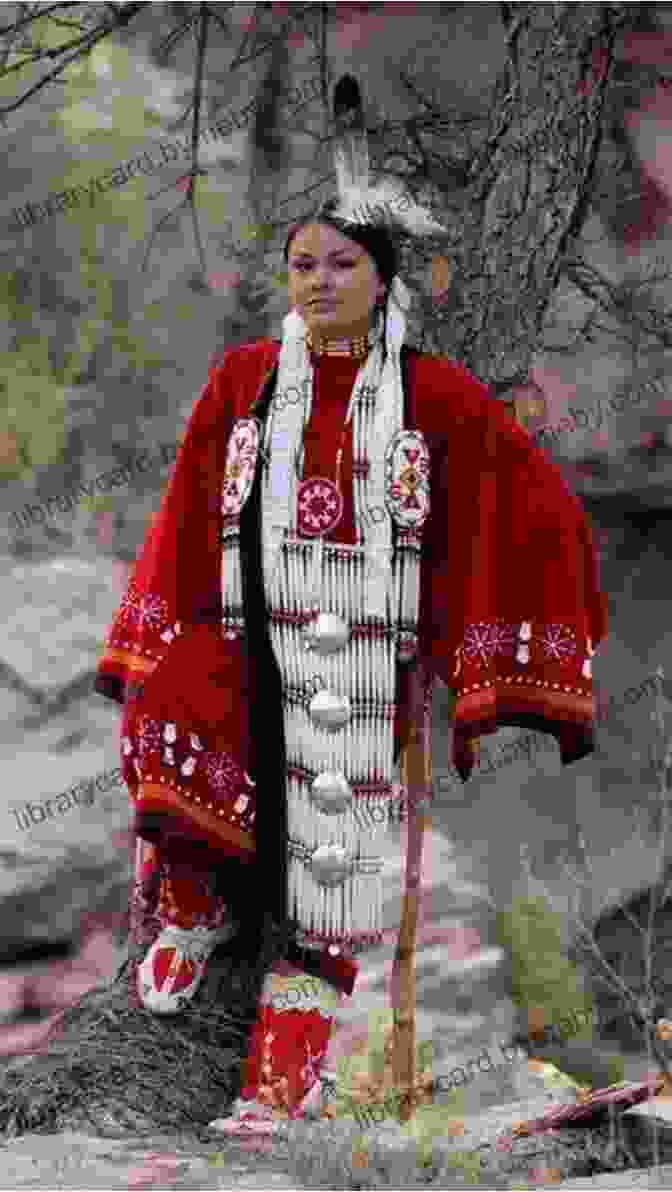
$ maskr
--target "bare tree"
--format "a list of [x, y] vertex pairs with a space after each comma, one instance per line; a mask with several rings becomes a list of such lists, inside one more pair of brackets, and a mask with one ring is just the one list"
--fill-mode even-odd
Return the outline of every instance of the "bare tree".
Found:
[[[622, 319], [625, 341], [637, 305], [636, 334], [644, 332], [661, 348], [671, 342], [667, 316], [651, 297], [651, 286], [633, 283], [617, 286], [600, 276], [581, 251], [580, 234], [599, 185], [606, 132], [618, 129], [626, 90], [630, 100], [660, 72], [628, 70], [616, 55], [618, 40], [651, 18], [647, 6], [596, 3], [499, 5], [507, 54], [504, 69], [494, 84], [487, 114], [446, 110], [440, 97], [425, 96], [417, 79], [400, 74], [419, 111], [403, 122], [381, 120], [368, 130], [380, 170], [401, 177], [412, 192], [429, 197], [447, 232], [443, 245], [453, 271], [447, 301], [438, 308], [433, 295], [421, 294], [423, 343], [461, 360], [497, 394], [525, 382], [533, 353], [546, 345], [549, 309], [560, 281], [567, 278], [593, 305], [572, 342], [551, 349], [567, 354], [578, 341], [604, 328], [596, 322], [601, 311]], [[17, 5], [17, 18], [0, 29], [4, 57], [0, 77], [36, 67], [41, 76], [0, 109], [4, 119], [37, 96], [105, 38], [132, 35], [133, 27], [149, 7], [146, 3], [102, 4]], [[322, 81], [322, 131], [311, 131], [325, 176], [308, 189], [314, 199], [330, 184], [328, 90], [331, 77], [326, 34], [336, 6], [317, 4], [277, 6], [260, 2], [227, 68], [229, 80], [243, 67], [258, 62], [255, 136], [273, 88], [282, 89], [290, 74], [288, 39], [299, 28], [314, 47], [313, 59]], [[199, 181], [207, 172], [199, 158], [205, 111], [206, 58], [213, 31], [232, 40], [228, 4], [158, 5], [157, 17], [173, 25], [154, 45], [153, 58], [167, 65], [190, 37], [194, 44], [193, 88], [179, 125], [189, 120], [192, 150], [186, 192], [179, 206], [189, 212], [203, 285], [208, 277], [195, 203]], [[30, 42], [30, 28], [46, 16], [69, 30], [57, 51]], [[174, 210], [159, 220], [148, 241], [151, 248]], [[254, 186], [261, 144], [249, 158]], [[275, 194], [282, 174], [281, 155], [276, 155], [276, 165]], [[250, 271], [264, 260], [256, 251], [249, 261]], [[621, 146], [625, 164], [631, 154], [626, 137]], [[273, 204], [265, 202], [264, 216], [273, 221]], [[247, 285], [240, 280], [241, 317]], [[9, 61], [20, 37], [20, 59]], [[286, 57], [281, 69], [278, 46], [283, 46]], [[263, 60], [274, 62], [269, 74]]]
[[[403, 73], [405, 85], [419, 107], [417, 115], [401, 123], [383, 122], [368, 131], [384, 172], [400, 175], [412, 191], [429, 193], [447, 230], [446, 245], [453, 273], [448, 301], [439, 312], [431, 301], [422, 309], [429, 344], [463, 361], [478, 377], [506, 390], [527, 378], [531, 356], [543, 341], [549, 305], [561, 278], [567, 277], [594, 303], [582, 335], [592, 329], [598, 310], [622, 311], [623, 294], [598, 277], [577, 249], [577, 241], [595, 193], [606, 129], [617, 126], [616, 96], [622, 105], [623, 64], [614, 58], [617, 40], [640, 23], [643, 15], [627, 4], [557, 5], [499, 5], [506, 48], [505, 68], [494, 84], [487, 118], [473, 112], [445, 110], [440, 97], [424, 95], [418, 81]], [[123, 32], [126, 38], [149, 5], [17, 5], [18, 16], [0, 30], [5, 56], [0, 78], [33, 66], [42, 76], [0, 109], [3, 118], [28, 103], [103, 40]], [[207, 271], [194, 202], [204, 168], [198, 157], [203, 126], [205, 66], [212, 30], [231, 38], [227, 4], [158, 6], [157, 18], [173, 21], [154, 49], [155, 60], [168, 63], [190, 36], [194, 43], [193, 89], [179, 124], [191, 119], [192, 157], [188, 172], [189, 184], [181, 205], [190, 211], [203, 281]], [[267, 75], [263, 62], [299, 28], [316, 48], [313, 57], [323, 81], [323, 135], [314, 134], [321, 157], [328, 146], [329, 65], [325, 32], [334, 16], [329, 5], [288, 5], [286, 17], [269, 4], [256, 4], [252, 20], [229, 64], [228, 77], [253, 62], [261, 63], [254, 108], [261, 113], [280, 74]], [[57, 51], [30, 42], [30, 26], [48, 15], [71, 32]], [[671, 334], [666, 317], [647, 310], [647, 331], [666, 347]], [[20, 61], [9, 62], [18, 37], [22, 37]], [[630, 94], [642, 82], [628, 72]]]

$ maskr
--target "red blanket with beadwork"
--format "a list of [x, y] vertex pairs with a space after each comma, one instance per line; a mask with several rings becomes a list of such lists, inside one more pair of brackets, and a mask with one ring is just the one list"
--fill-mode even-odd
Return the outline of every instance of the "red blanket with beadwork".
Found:
[[[473, 376], [449, 358], [407, 353], [406, 426], [423, 431], [430, 453], [430, 513], [423, 536], [419, 636], [423, 663], [455, 691], [453, 760], [465, 782], [474, 764], [473, 739], [511, 725], [548, 731], [557, 739], [565, 765], [593, 750], [593, 701], [589, 659], [606, 634], [606, 601], [600, 590], [590, 528], [579, 502], [567, 489], [559, 471]], [[262, 340], [228, 350], [213, 368], [192, 414], [163, 500], [137, 560], [98, 667], [96, 690], [122, 704], [122, 764], [140, 824], [166, 812], [175, 832], [199, 839], [245, 863], [254, 858], [259, 824], [275, 800], [267, 781], [262, 791], [256, 783], [266, 747], [263, 731], [251, 730], [250, 710], [273, 698], [255, 670], [254, 640], [226, 639], [221, 632], [221, 492], [233, 420], [245, 417], [278, 358], [278, 341]], [[352, 360], [324, 356], [316, 366], [313, 412], [305, 434], [304, 477], [334, 474], [335, 450], [356, 371]], [[352, 542], [352, 432], [347, 433], [343, 463], [345, 513], [333, 537]], [[400, 666], [400, 707], [404, 702], [404, 677]]]

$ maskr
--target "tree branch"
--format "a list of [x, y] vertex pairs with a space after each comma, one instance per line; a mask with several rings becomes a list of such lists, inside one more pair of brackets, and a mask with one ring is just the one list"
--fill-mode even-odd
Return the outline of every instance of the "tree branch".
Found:
[[194, 200], [195, 180], [199, 171], [198, 148], [200, 129], [204, 66], [207, 49], [207, 36], [210, 13], [208, 3], [202, 3], [199, 7], [199, 21], [194, 84], [194, 119], [192, 125], [191, 154], [191, 173], [187, 195], [187, 199], [190, 206], [195, 239], [204, 285], [206, 284], [207, 269], [201, 234]]
[[246, 31], [240, 48], [230, 67], [231, 71], [254, 60], [269, 51], [277, 41], [284, 40], [293, 23], [300, 20], [304, 16], [315, 10], [318, 6], [314, 4], [309, 4], [305, 6], [293, 5], [293, 8], [298, 8], [299, 12], [293, 12], [290, 18], [277, 33], [269, 36], [268, 40], [246, 57], [242, 56], [251, 36], [251, 30], [256, 21], [257, 11], [264, 11], [265, 5], [261, 3], [256, 5], [250, 26]]
[[154, 56], [157, 62], [167, 62], [172, 51], [184, 34], [194, 25], [197, 20], [197, 16], [195, 13], [189, 15], [179, 27], [171, 31], [159, 45], [154, 52]]
[[[0, 109], [0, 115], [6, 115], [16, 110], [48, 84], [60, 76], [74, 61], [90, 52], [92, 48], [117, 28], [125, 26], [141, 11], [148, 6], [148, 0], [140, 0], [140, 2], [127, 5], [125, 11], [121, 13], [113, 24], [97, 28], [86, 34], [77, 42], [71, 42], [68, 47], [60, 47], [54, 50], [45, 50], [32, 59], [38, 61], [45, 57], [54, 58], [66, 49], [76, 45], [76, 49], [62, 63], [26, 92], [15, 102]], [[16, 70], [19, 70], [32, 63], [25, 61], [4, 69], [0, 77], [5, 77]]]
[[[0, 37], [17, 31], [34, 20], [48, 16], [53, 12], [62, 10], [66, 8], [78, 7], [79, 3], [59, 3], [47, 7], [22, 18], [8, 26], [0, 27]], [[19, 7], [28, 8], [28, 5], [21, 5]]]

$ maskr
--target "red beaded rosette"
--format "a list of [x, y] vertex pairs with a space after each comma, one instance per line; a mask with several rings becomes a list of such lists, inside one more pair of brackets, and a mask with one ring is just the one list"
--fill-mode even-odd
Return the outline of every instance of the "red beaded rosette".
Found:
[[302, 482], [298, 485], [297, 496], [297, 524], [299, 533], [305, 536], [319, 536], [331, 533], [341, 520], [343, 509], [343, 499], [336, 485], [330, 480], [317, 477]]

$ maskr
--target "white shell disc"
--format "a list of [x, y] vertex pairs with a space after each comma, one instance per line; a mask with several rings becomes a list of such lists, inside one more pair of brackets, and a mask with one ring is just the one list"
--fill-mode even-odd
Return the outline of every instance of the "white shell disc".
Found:
[[311, 860], [311, 868], [316, 881], [327, 886], [336, 886], [341, 884], [346, 880], [350, 868], [345, 850], [337, 844], [319, 846], [313, 854]]
[[328, 771], [324, 771], [315, 778], [311, 788], [311, 798], [319, 810], [326, 814], [335, 814], [344, 812], [352, 801], [352, 793], [351, 788], [344, 774]]
[[309, 705], [309, 713], [314, 723], [319, 726], [332, 731], [340, 728], [347, 724], [351, 715], [350, 699], [346, 696], [338, 696], [328, 690], [322, 689], [313, 696]]
[[305, 629], [305, 647], [321, 655], [329, 655], [344, 647], [348, 642], [350, 635], [349, 625], [340, 616], [330, 613], [320, 613], [315, 621], [311, 622]]

